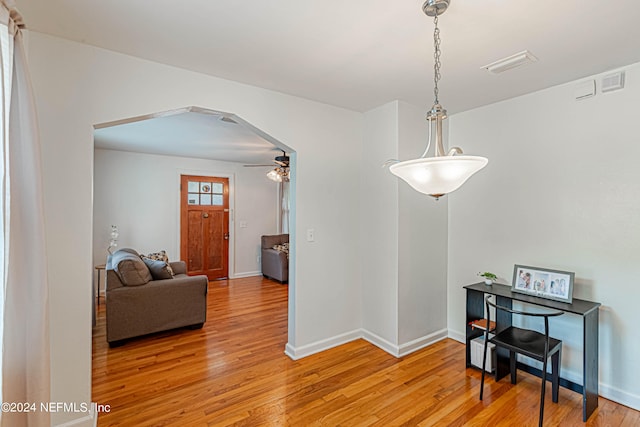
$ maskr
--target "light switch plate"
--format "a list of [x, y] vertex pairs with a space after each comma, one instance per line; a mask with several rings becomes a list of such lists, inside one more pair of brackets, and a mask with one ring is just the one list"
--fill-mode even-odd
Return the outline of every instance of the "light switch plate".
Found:
[[310, 242], [314, 242], [315, 240], [315, 233], [314, 229], [307, 229], [307, 241]]

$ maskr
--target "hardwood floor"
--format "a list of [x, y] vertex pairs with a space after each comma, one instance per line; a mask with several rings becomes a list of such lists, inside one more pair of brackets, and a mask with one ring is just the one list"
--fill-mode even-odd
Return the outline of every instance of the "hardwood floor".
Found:
[[[110, 411], [99, 414], [99, 426], [383, 426], [537, 426], [540, 382], [538, 378], [519, 372], [519, 383], [513, 387], [507, 378], [496, 384], [489, 376], [485, 384], [485, 401], [478, 401], [480, 370], [464, 369], [464, 345], [448, 339], [398, 359], [361, 339], [293, 362], [283, 352], [287, 339], [287, 286], [256, 277], [252, 278], [211, 282], [209, 288], [207, 322], [202, 330], [178, 330], [133, 340], [121, 347], [110, 349], [106, 343], [104, 303], [99, 306], [97, 325], [93, 333], [93, 401], [110, 407]], [[581, 395], [561, 388], [559, 404], [553, 404], [549, 397], [545, 407], [545, 426], [631, 426], [640, 424], [640, 413], [600, 397], [599, 407], [586, 424], [581, 421]]]

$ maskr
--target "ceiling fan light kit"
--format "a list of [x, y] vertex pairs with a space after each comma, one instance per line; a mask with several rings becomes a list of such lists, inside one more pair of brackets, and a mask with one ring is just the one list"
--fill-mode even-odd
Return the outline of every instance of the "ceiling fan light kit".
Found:
[[290, 158], [283, 149], [281, 156], [276, 156], [272, 164], [258, 164], [244, 165], [244, 167], [262, 167], [267, 166], [272, 167], [275, 163], [276, 167], [265, 174], [271, 180], [278, 182], [289, 182], [290, 178]]
[[279, 168], [281, 167], [276, 167], [276, 168], [270, 171], [266, 174], [269, 179], [274, 181], [277, 182], [288, 182], [289, 180], [289, 168], [287, 167]]
[[[281, 183], [282, 182], [289, 182], [290, 178], [290, 172], [289, 163], [290, 159], [284, 150], [282, 156], [276, 156], [273, 162], [276, 166], [275, 168], [266, 173], [267, 178], [275, 182]], [[243, 165], [246, 167], [256, 167], [269, 166], [273, 167], [273, 165]]]
[[[435, 26], [434, 31], [434, 90], [435, 100], [431, 110], [427, 113], [426, 118], [429, 123], [429, 144], [420, 158], [404, 161], [393, 161], [389, 168], [390, 172], [407, 182], [413, 188], [417, 191], [432, 196], [437, 200], [442, 196], [454, 191], [464, 184], [472, 175], [487, 165], [488, 159], [483, 157], [462, 155], [463, 151], [458, 147], [454, 147], [445, 153], [442, 138], [442, 121], [447, 118], [447, 113], [438, 100], [438, 83], [441, 77], [440, 70], [440, 32], [438, 26], [438, 16], [445, 12], [451, 0], [426, 0], [422, 8], [424, 13], [429, 17], [433, 17]], [[435, 126], [435, 155], [431, 157], [426, 157], [431, 145], [432, 130]]]

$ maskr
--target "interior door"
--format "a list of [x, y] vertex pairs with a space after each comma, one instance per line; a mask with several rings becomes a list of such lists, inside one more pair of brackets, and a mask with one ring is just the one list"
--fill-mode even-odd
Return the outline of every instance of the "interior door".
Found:
[[181, 175], [181, 258], [187, 262], [187, 275], [207, 275], [210, 280], [228, 278], [229, 226], [229, 200], [228, 178]]

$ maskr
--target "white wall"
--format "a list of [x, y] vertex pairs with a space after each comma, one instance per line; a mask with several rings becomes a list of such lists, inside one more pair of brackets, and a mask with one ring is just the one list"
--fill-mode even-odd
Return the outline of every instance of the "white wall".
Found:
[[391, 102], [364, 114], [364, 142], [362, 148], [361, 175], [361, 204], [362, 216], [360, 222], [360, 251], [362, 267], [362, 328], [369, 333], [368, 339], [391, 352], [398, 341], [398, 183], [396, 178], [381, 166], [386, 160], [398, 158], [398, 102]]
[[416, 192], [381, 166], [388, 159], [411, 159], [421, 155], [427, 143], [428, 131], [424, 110], [401, 101], [395, 101], [365, 113], [365, 137], [363, 145], [361, 185], [363, 214], [360, 223], [361, 236], [363, 323], [364, 337], [396, 356], [405, 354], [446, 336], [447, 199], [438, 201]]
[[[600, 317], [600, 391], [603, 396], [640, 409], [640, 372], [636, 364], [640, 350], [637, 328], [640, 323], [638, 276], [640, 272], [640, 167], [640, 142], [637, 112], [640, 99], [640, 65], [627, 66], [626, 86], [623, 90], [580, 101], [574, 101], [574, 89], [578, 81], [456, 115], [451, 118], [451, 144], [460, 145], [466, 152], [487, 155], [489, 165], [449, 198], [449, 238], [448, 323], [453, 337], [463, 337], [465, 328], [465, 293], [461, 286], [478, 281], [475, 273], [486, 270], [496, 272], [503, 283], [510, 283], [514, 263], [576, 272], [574, 297], [601, 302]], [[564, 340], [562, 374], [581, 382], [581, 320], [575, 316], [563, 315], [552, 327], [551, 333]], [[601, 76], [596, 76], [599, 90]]]
[[[398, 287], [399, 343], [402, 354], [446, 336], [447, 322], [446, 300], [447, 290], [447, 209], [448, 198], [444, 197], [437, 201], [431, 197], [418, 193], [403, 181], [395, 177], [399, 187], [399, 219], [398, 270], [399, 282]], [[425, 118], [425, 110], [404, 102], [399, 102], [398, 116], [399, 154], [401, 160], [417, 158], [423, 153], [428, 141], [428, 123]], [[433, 155], [434, 149], [433, 143], [429, 154]]]
[[[293, 186], [296, 206], [295, 228], [291, 232], [296, 254], [292, 259], [294, 280], [290, 284], [289, 346], [294, 349], [361, 328], [359, 229], [353, 226], [359, 219], [359, 163], [361, 157], [362, 115], [351, 111], [139, 59], [37, 33], [30, 33], [29, 58], [39, 116], [42, 145], [50, 298], [52, 401], [86, 402], [91, 400], [91, 318], [92, 236], [93, 124], [190, 106], [196, 106], [233, 113], [295, 150]], [[54, 425], [68, 421], [79, 415], [57, 413], [52, 417]], [[315, 228], [316, 242], [305, 241], [305, 230]]]
[[[181, 174], [208, 176], [230, 176], [233, 187], [230, 192], [231, 211], [230, 216], [230, 272], [231, 277], [261, 274], [261, 268], [257, 258], [260, 254], [260, 237], [264, 234], [275, 234], [277, 230], [277, 190], [278, 184], [266, 178], [266, 168], [246, 168], [237, 163], [200, 159], [135, 153], [120, 151], [96, 149], [94, 153], [94, 189], [93, 260], [95, 264], [104, 263], [112, 224], [118, 225], [120, 233], [118, 247], [132, 247], [142, 253], [166, 250], [171, 260], [180, 260], [179, 234], [180, 228], [179, 207], [180, 199], [179, 178]], [[245, 222], [247, 227], [239, 228], [239, 222]]]

